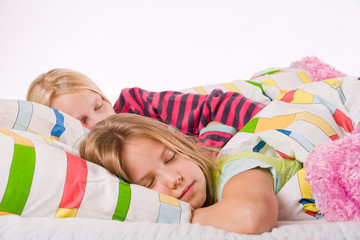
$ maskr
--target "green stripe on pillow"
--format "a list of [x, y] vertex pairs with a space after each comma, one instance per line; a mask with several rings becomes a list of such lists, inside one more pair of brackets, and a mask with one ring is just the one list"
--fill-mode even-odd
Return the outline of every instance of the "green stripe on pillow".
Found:
[[7, 185], [3, 198], [0, 204], [0, 211], [12, 213], [16, 214], [21, 215], [26, 203], [31, 187], [35, 166], [35, 151], [34, 147], [15, 144], [14, 147], [14, 153], [13, 157]]
[[125, 183], [120, 180], [119, 183], [119, 192], [117, 205], [113, 216], [112, 219], [115, 220], [124, 221], [127, 215], [130, 203], [131, 197], [131, 193], [130, 184]]

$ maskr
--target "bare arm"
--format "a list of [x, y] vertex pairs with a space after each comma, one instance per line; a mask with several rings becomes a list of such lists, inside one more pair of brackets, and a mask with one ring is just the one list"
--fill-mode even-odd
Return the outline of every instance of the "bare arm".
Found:
[[230, 179], [226, 184], [223, 190], [222, 196], [222, 200], [208, 207], [193, 210], [192, 224], [196, 222], [205, 225], [209, 225], [232, 232], [247, 234], [260, 234], [264, 232], [269, 231], [276, 225], [278, 213], [277, 201], [273, 189], [273, 179], [269, 170], [256, 168], [238, 174]]

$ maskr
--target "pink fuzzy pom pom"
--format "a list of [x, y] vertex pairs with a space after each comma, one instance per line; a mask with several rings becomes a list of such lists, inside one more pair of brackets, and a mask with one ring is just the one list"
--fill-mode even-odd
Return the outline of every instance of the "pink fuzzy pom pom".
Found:
[[306, 169], [305, 179], [311, 187], [312, 194], [315, 199], [316, 205], [327, 221], [360, 221], [360, 126], [359, 124], [350, 136], [334, 141], [321, 144], [311, 151], [304, 165]]
[[303, 57], [300, 61], [296, 61], [291, 64], [291, 67], [298, 68], [305, 70], [313, 81], [319, 81], [331, 78], [342, 77], [346, 76], [346, 75], [327, 64], [323, 62], [318, 58], [313, 56]]

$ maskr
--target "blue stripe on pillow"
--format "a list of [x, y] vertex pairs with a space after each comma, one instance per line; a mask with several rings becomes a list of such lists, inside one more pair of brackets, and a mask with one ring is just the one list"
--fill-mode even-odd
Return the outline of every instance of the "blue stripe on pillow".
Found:
[[181, 208], [162, 202], [160, 202], [160, 205], [159, 214], [156, 222], [159, 223], [167, 223], [176, 224], [180, 223], [181, 215]]
[[53, 109], [56, 117], [56, 123], [51, 132], [51, 136], [58, 137], [62, 136], [61, 135], [65, 130], [66, 129], [64, 125], [64, 118], [63, 114], [60, 113], [57, 109]]

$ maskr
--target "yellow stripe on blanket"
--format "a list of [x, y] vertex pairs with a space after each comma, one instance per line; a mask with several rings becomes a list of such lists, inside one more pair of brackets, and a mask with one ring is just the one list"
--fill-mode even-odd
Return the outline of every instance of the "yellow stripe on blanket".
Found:
[[222, 85], [229, 91], [241, 93], [241, 91], [232, 83], [223, 83]]
[[[305, 167], [297, 172], [299, 184], [300, 189], [301, 193], [303, 199], [313, 199], [311, 193], [311, 188], [309, 184], [305, 181]], [[303, 208], [305, 213], [306, 212], [309, 211], [313, 212], [317, 212], [319, 211], [316, 207], [315, 203], [306, 203]]]
[[266, 85], [271, 87], [278, 88], [280, 89], [276, 83], [273, 79], [269, 77], [262, 81], [262, 84]]
[[333, 88], [335, 89], [340, 87], [341, 85], [340, 81], [336, 78], [332, 78], [330, 79], [329, 79], [322, 81], [328, 84]]
[[205, 90], [203, 89], [205, 88], [199, 87], [194, 87], [194, 89], [197, 93], [202, 95], [207, 94]]
[[295, 120], [296, 114], [289, 114], [291, 115], [274, 116], [276, 117], [268, 118], [260, 118], [259, 117], [258, 122], [254, 131], [254, 133], [260, 132], [268, 130], [279, 129], [283, 129], [290, 125]]
[[325, 133], [330, 137], [336, 135], [336, 133], [335, 131], [328, 122], [321, 118], [320, 117], [308, 112], [299, 112], [301, 113], [297, 113], [295, 117], [295, 121], [298, 120], [303, 120], [314, 124], [318, 127]]
[[307, 83], [311, 83], [312, 81], [305, 72], [296, 72], [297, 75], [302, 82]]
[[333, 136], [337, 136], [337, 134], [330, 124], [320, 117], [309, 112], [300, 112], [296, 113], [287, 115], [275, 116], [271, 118], [264, 118], [260, 117], [257, 119], [257, 123], [255, 128], [253, 132], [256, 133], [269, 130], [280, 129], [285, 129], [294, 122], [300, 120], [313, 124], [322, 130], [331, 140]]
[[305, 167], [297, 172], [298, 176], [299, 184], [301, 191], [302, 198], [311, 199], [312, 199], [311, 192], [311, 188], [309, 184], [305, 181]]
[[294, 93], [293, 100], [290, 102], [293, 104], [311, 104], [313, 103], [314, 95], [310, 93], [306, 92], [302, 90], [296, 90]]

